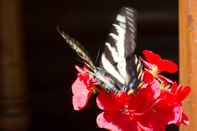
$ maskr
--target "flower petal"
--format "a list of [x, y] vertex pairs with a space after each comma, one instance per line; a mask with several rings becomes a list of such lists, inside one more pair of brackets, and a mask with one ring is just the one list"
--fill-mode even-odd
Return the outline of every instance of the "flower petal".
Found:
[[151, 83], [153, 80], [153, 75], [147, 71], [144, 71], [143, 78], [144, 82], [149, 83]]
[[86, 106], [88, 101], [92, 94], [93, 93], [89, 90], [88, 89], [84, 83], [84, 82], [79, 79], [81, 78], [77, 78], [74, 82], [72, 86], [73, 99], [72, 100], [74, 101], [72, 101], [74, 109], [74, 110], [78, 110], [77, 111], [82, 109]]
[[129, 108], [133, 110], [135, 110], [135, 112], [139, 113], [143, 113], [150, 109], [155, 101], [157, 100], [160, 95], [160, 90], [158, 81], [154, 80], [151, 84], [146, 87], [139, 89], [137, 93], [131, 97], [130, 102]]
[[138, 129], [138, 131], [156, 131], [151, 127], [149, 127], [145, 126], [139, 122], [137, 122], [138, 127], [137, 125]]
[[170, 60], [164, 59], [163, 59], [157, 54], [153, 52], [148, 50], [144, 50], [143, 53], [144, 56], [146, 61], [144, 61], [142, 62], [146, 65], [145, 66], [150, 68], [151, 66], [148, 64], [150, 63], [157, 66], [159, 72], [164, 72], [173, 73], [177, 72], [178, 68], [177, 64]]
[[181, 122], [182, 115], [183, 111], [181, 106], [177, 106], [173, 108], [172, 111], [173, 115], [172, 113], [171, 117], [172, 115], [171, 119], [168, 120], [168, 125], [173, 124], [177, 124]]
[[188, 95], [191, 91], [191, 88], [187, 86], [186, 87], [182, 87], [182, 88], [177, 94], [177, 98], [180, 102], [184, 100]]
[[153, 52], [148, 50], [144, 50], [143, 53], [144, 56], [147, 61], [153, 64], [158, 65], [161, 59], [159, 55]]
[[104, 112], [100, 113], [97, 117], [96, 121], [99, 128], [103, 128], [106, 129], [113, 131], [123, 131], [121, 129], [116, 126], [116, 125], [111, 122], [108, 122], [104, 117]]
[[150, 84], [153, 94], [152, 95], [154, 99], [157, 99], [160, 95], [161, 92], [160, 87], [160, 83], [156, 80], [154, 79], [151, 84], [151, 86]]
[[184, 86], [178, 85], [175, 83], [173, 83], [171, 90], [171, 92], [179, 102], [181, 102], [188, 96], [191, 91], [191, 88], [187, 86]]
[[97, 117], [97, 123], [98, 127], [107, 129], [113, 131], [142, 131], [144, 130], [139, 130], [140, 128], [138, 126], [137, 122], [131, 119], [129, 119], [129, 117], [122, 114], [118, 112], [114, 113], [107, 112], [104, 112], [100, 113]]
[[185, 125], [189, 125], [189, 119], [187, 115], [183, 112], [182, 115], [182, 120], [180, 124], [183, 123]]
[[161, 63], [157, 63], [159, 64], [158, 67], [161, 72], [165, 71], [169, 73], [173, 73], [177, 72], [178, 68], [177, 64], [172, 61], [164, 59], [163, 59], [159, 62]]
[[99, 94], [96, 99], [97, 106], [102, 110], [109, 111], [119, 111], [121, 107], [121, 105], [115, 100], [115, 96], [112, 94], [102, 91], [100, 91]]

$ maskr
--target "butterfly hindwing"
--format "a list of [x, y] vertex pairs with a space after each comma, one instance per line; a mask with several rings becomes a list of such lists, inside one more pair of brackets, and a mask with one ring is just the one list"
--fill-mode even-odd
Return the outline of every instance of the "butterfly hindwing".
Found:
[[135, 10], [130, 8], [125, 7], [121, 9], [119, 13], [116, 17], [116, 19], [112, 26], [112, 30], [110, 34], [109, 33], [109, 38], [107, 42], [105, 44], [105, 49], [101, 56], [101, 64], [102, 66], [106, 71], [108, 73], [120, 83], [123, 85], [128, 86], [129, 86], [130, 83], [133, 87], [138, 78], [137, 72], [136, 67], [137, 69], [136, 60], [137, 59], [134, 54], [134, 53], [136, 45], [135, 38], [136, 40], [136, 12]]

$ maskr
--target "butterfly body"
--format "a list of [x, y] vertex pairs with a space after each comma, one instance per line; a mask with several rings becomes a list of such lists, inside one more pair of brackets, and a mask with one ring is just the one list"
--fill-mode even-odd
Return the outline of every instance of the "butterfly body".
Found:
[[136, 14], [135, 10], [131, 8], [123, 7], [120, 11], [116, 17], [115, 21], [112, 25], [112, 30], [109, 34], [109, 38], [105, 44], [105, 48], [101, 55], [101, 63], [99, 67], [96, 67], [90, 58], [86, 51], [80, 43], [69, 36], [62, 31], [58, 28], [57, 30], [73, 50], [79, 55], [83, 62], [89, 69], [89, 74], [95, 77], [95, 79], [100, 83], [98, 84], [106, 90], [111, 91], [116, 93], [122, 91], [129, 92], [137, 88], [141, 80], [142, 70], [142, 65], [139, 59], [135, 55], [134, 53], [136, 45], [135, 41], [136, 37]]

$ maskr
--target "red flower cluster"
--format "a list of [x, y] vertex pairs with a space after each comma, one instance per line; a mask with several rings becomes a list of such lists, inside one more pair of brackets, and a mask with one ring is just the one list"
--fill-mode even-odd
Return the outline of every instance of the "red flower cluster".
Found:
[[165, 131], [165, 126], [170, 124], [174, 124], [178, 125], [183, 124], [188, 125], [188, 119], [183, 110], [181, 104], [184, 99], [190, 92], [192, 88], [182, 86], [171, 80], [161, 75], [160, 73], [163, 72], [173, 73], [177, 71], [177, 66], [174, 62], [160, 58], [160, 56], [150, 51], [143, 51], [144, 58], [141, 59], [145, 67], [143, 75], [143, 82], [142, 86], [129, 95], [125, 92], [121, 91], [117, 94], [107, 92], [99, 88], [97, 88], [98, 84], [96, 80], [89, 74], [87, 68], [82, 68], [77, 67], [78, 72], [78, 76], [76, 80], [72, 85], [73, 97], [73, 105], [75, 110], [79, 110], [83, 109], [86, 105], [89, 99], [96, 90], [98, 90], [98, 95], [96, 101], [99, 109], [104, 111], [97, 116], [97, 124], [100, 128], [104, 128], [113, 131]]

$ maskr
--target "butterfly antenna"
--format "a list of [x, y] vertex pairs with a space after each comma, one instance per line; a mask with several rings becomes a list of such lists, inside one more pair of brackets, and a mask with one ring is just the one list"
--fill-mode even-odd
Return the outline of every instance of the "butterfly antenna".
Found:
[[100, 47], [97, 53], [97, 56], [95, 60], [96, 66], [98, 62], [98, 61], [101, 51]]

